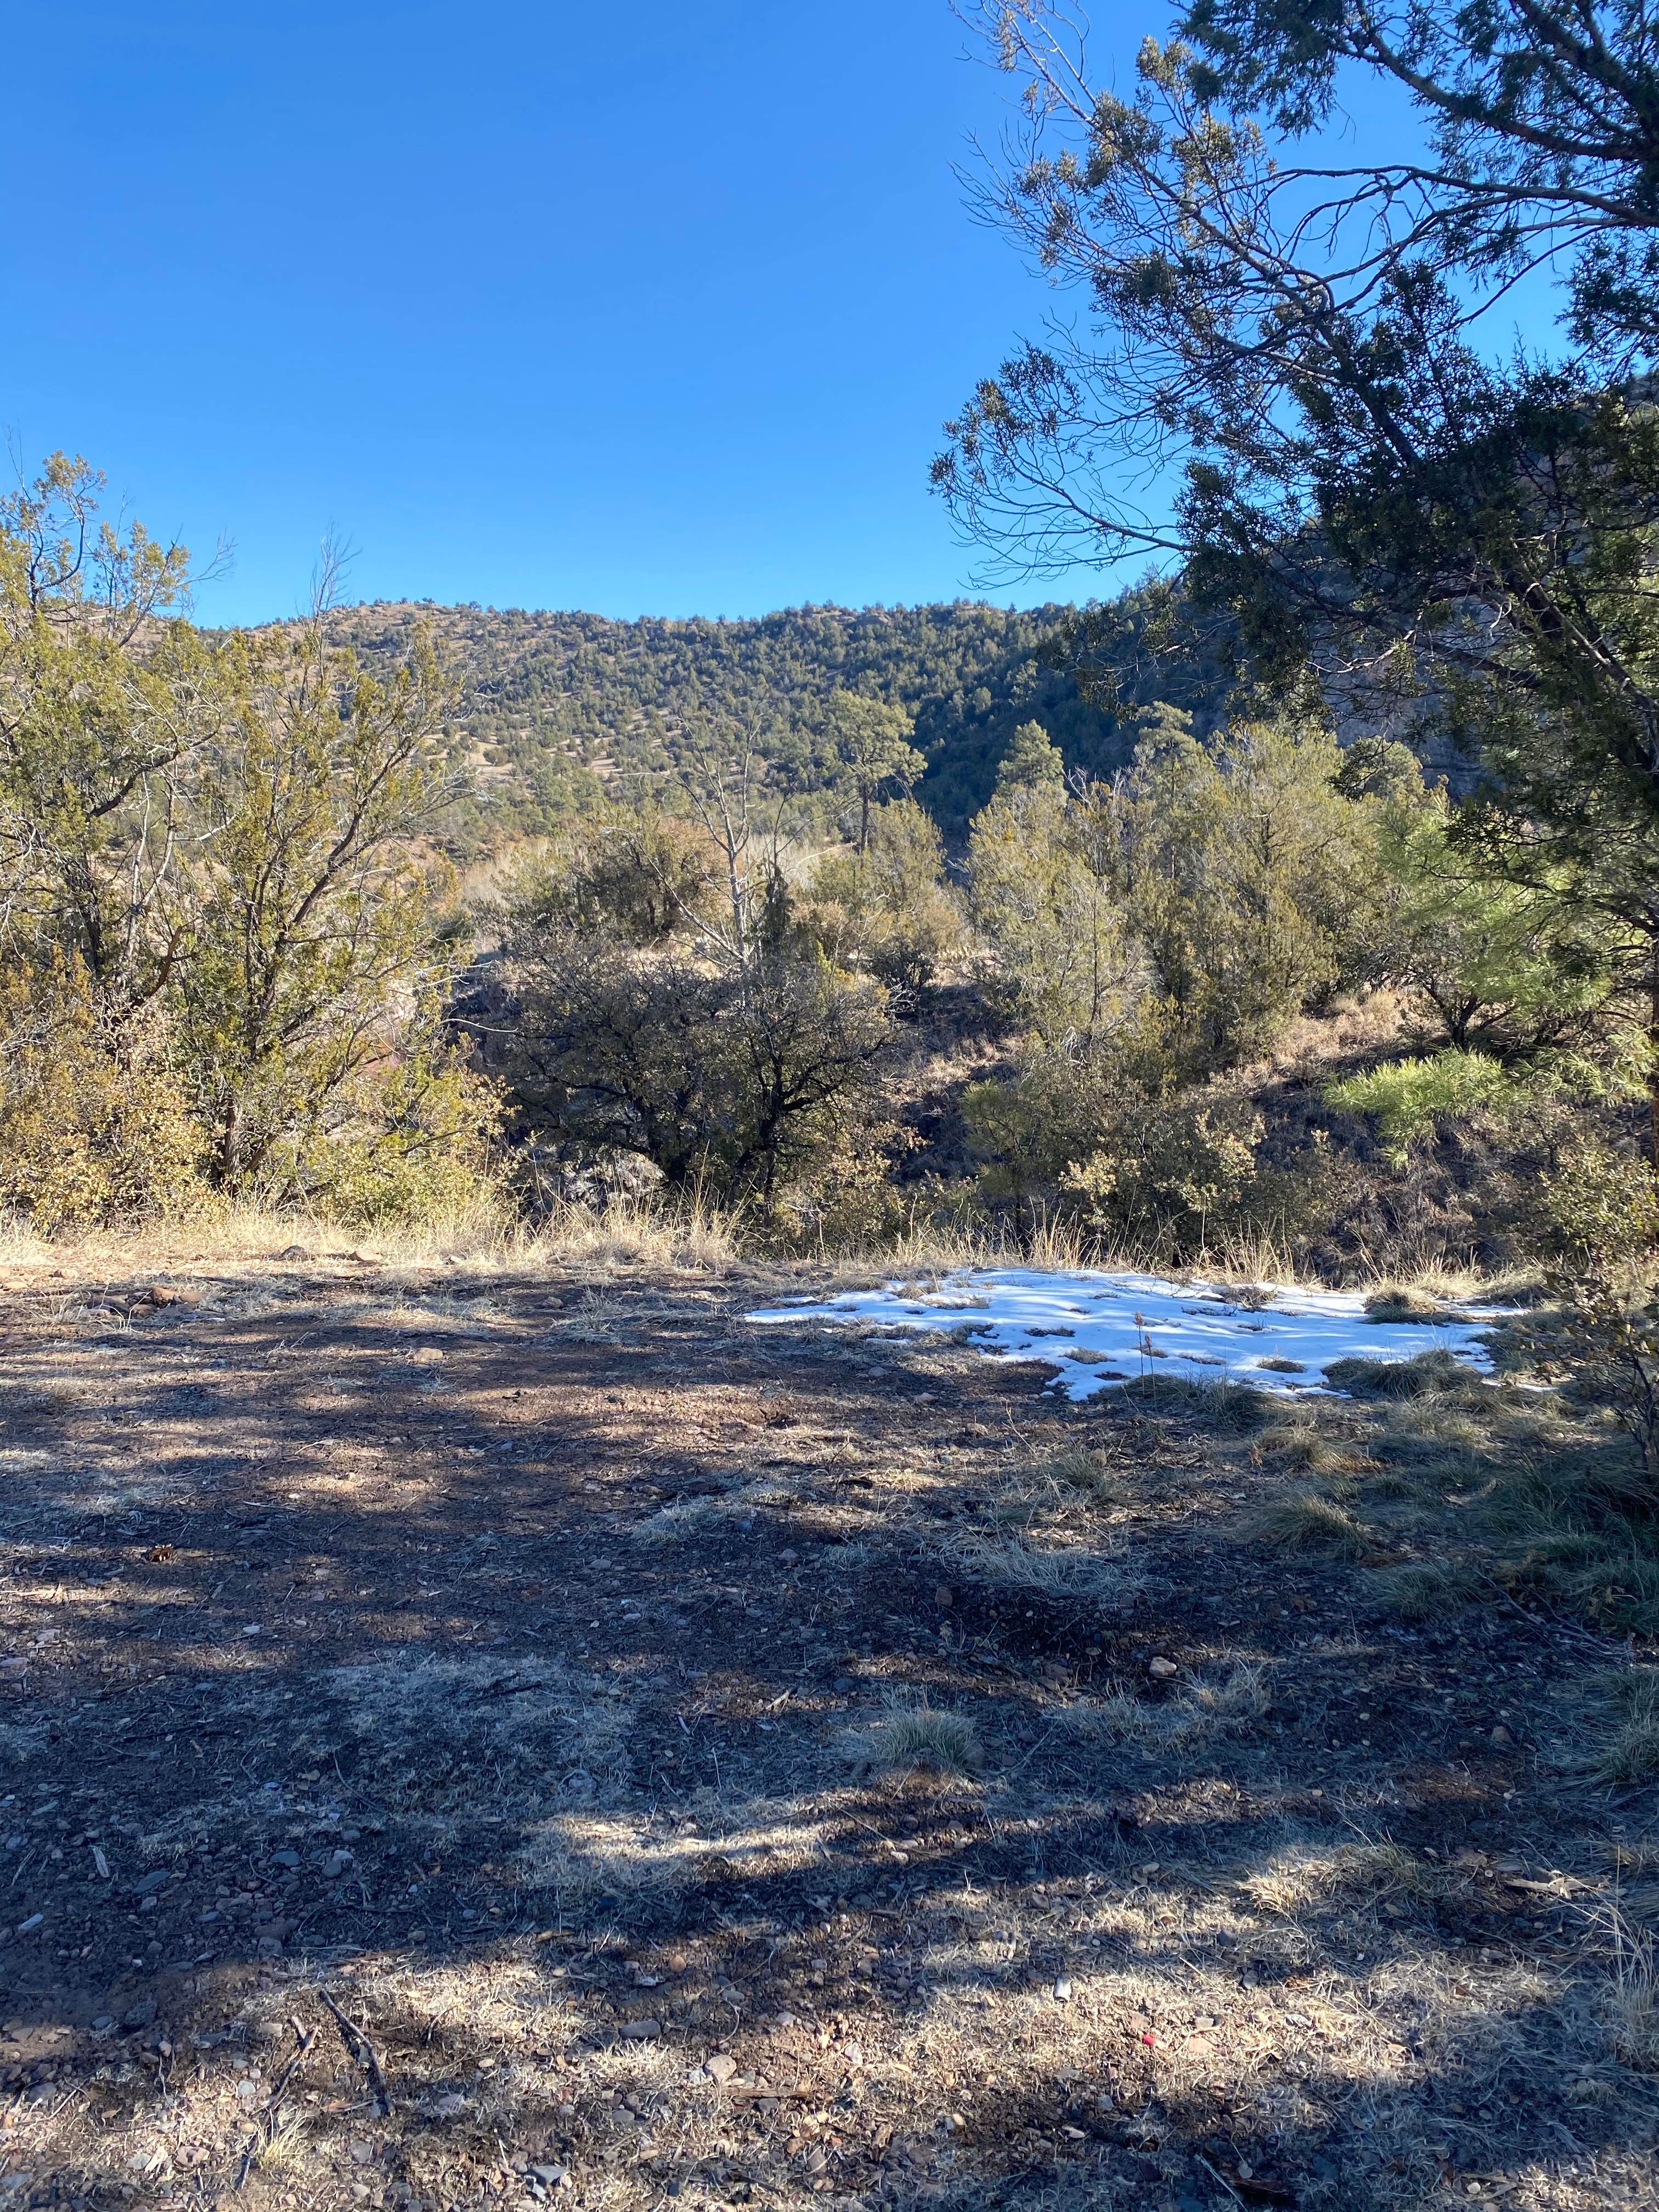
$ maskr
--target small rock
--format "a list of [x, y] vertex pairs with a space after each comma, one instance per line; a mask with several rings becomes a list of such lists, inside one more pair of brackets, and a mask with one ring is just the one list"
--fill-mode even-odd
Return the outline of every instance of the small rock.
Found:
[[1494, 1745], [1501, 1747], [1511, 1746], [1516, 1740], [1508, 1728], [1500, 1724], [1492, 1729], [1491, 1740]]
[[737, 2071], [737, 2062], [730, 2055], [722, 2052], [711, 2055], [704, 2061], [704, 2069], [714, 2081], [723, 2084], [732, 2079]]
[[560, 2187], [568, 2179], [568, 2166], [532, 2165], [527, 2170], [530, 2175], [549, 2187]]
[[349, 2146], [349, 2154], [354, 2162], [362, 2165], [369, 2163], [374, 2156], [373, 2145], [365, 2139], [358, 2137], [350, 2139]]
[[347, 1873], [354, 1863], [354, 1853], [343, 1848], [331, 1852], [325, 1861], [322, 1870], [325, 1879], [337, 1880]]
[[459, 2118], [467, 2111], [467, 2100], [465, 2096], [454, 2092], [442, 2094], [430, 2100], [425, 2108], [434, 2118], [448, 2119]]
[[933, 1597], [936, 1607], [942, 1611], [950, 1611], [955, 1605], [955, 1592], [950, 1585], [941, 1584], [935, 1588]]
[[848, 2041], [840, 2045], [840, 2055], [844, 2063], [855, 2069], [862, 2066], [864, 2063], [864, 2055], [861, 2045], [857, 2041]]
[[1069, 2002], [1073, 1993], [1073, 1985], [1069, 1978], [1061, 1977], [1055, 1980], [1053, 1990], [1053, 1994], [1056, 2001], [1062, 2002]]
[[781, 2029], [786, 2029], [798, 2025], [798, 2017], [792, 2013], [784, 2008], [775, 2014], [775, 2025]]
[[654, 2039], [662, 2033], [660, 2024], [654, 2017], [625, 2022], [621, 2032], [624, 2039], [637, 2041]]
[[1164, 1680], [1175, 1678], [1180, 1672], [1178, 1665], [1164, 1656], [1157, 1656], [1149, 1660], [1147, 1672], [1153, 1680]]
[[15, 1933], [20, 1936], [27, 1935], [40, 1928], [44, 1923], [45, 1915], [41, 1912], [36, 1912], [17, 1924]]
[[152, 2024], [156, 2017], [157, 2007], [155, 1999], [144, 1999], [129, 2008], [122, 2016], [122, 2027], [130, 2031], [138, 2031]]
[[296, 1850], [290, 1849], [282, 1849], [270, 1853], [270, 1863], [276, 1866], [290, 1869], [297, 1869], [301, 1864], [301, 1854]]
[[141, 1899], [151, 1897], [168, 1885], [173, 1879], [172, 1869], [155, 1869], [133, 1886], [132, 1895]]

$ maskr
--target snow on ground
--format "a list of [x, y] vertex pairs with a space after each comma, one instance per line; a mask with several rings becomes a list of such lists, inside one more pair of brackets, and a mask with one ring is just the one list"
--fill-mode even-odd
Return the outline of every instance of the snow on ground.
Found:
[[1246, 1381], [1257, 1389], [1282, 1392], [1329, 1389], [1322, 1372], [1334, 1360], [1354, 1355], [1385, 1361], [1404, 1361], [1433, 1348], [1444, 1348], [1478, 1369], [1492, 1365], [1480, 1335], [1498, 1310], [1461, 1309], [1430, 1323], [1378, 1322], [1366, 1317], [1364, 1293], [1261, 1286], [1246, 1304], [1221, 1285], [1128, 1273], [1013, 1268], [956, 1272], [926, 1288], [901, 1285], [750, 1313], [750, 1322], [778, 1325], [815, 1320], [880, 1328], [972, 1332], [972, 1340], [990, 1358], [1052, 1360], [1059, 1369], [1054, 1385], [1074, 1401], [1148, 1373]]

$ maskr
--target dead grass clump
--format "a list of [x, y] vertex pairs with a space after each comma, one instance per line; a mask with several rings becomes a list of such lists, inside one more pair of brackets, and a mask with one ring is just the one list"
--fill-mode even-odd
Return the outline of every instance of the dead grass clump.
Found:
[[1243, 1878], [1239, 1887], [1254, 1906], [1279, 1917], [1293, 1917], [1318, 1902], [1343, 1893], [1366, 1893], [1376, 1899], [1400, 1893], [1423, 1893], [1433, 1888], [1433, 1880], [1421, 1862], [1403, 1847], [1385, 1839], [1340, 1845], [1298, 1844], [1287, 1846]]
[[975, 1726], [967, 1715], [925, 1705], [893, 1708], [872, 1727], [849, 1738], [848, 1747], [860, 1774], [925, 1771], [965, 1776], [976, 1776], [984, 1765], [984, 1753]]
[[1030, 1532], [995, 1534], [972, 1529], [956, 1534], [940, 1546], [940, 1551], [965, 1577], [1001, 1589], [1116, 1610], [1127, 1607], [1140, 1588], [1140, 1576], [1120, 1558], [1081, 1546], [1051, 1546], [1040, 1541]]
[[1456, 1360], [1450, 1352], [1437, 1348], [1402, 1361], [1387, 1361], [1357, 1355], [1333, 1361], [1322, 1372], [1330, 1386], [1356, 1397], [1405, 1399], [1441, 1395], [1481, 1384], [1477, 1370]]
[[1445, 1301], [1415, 1284], [1383, 1285], [1366, 1297], [1364, 1308], [1369, 1319], [1380, 1322], [1436, 1324], [1464, 1317], [1449, 1308]]
[[1407, 1620], [1425, 1620], [1462, 1611], [1491, 1591], [1491, 1584], [1473, 1565], [1450, 1560], [1407, 1563], [1376, 1571], [1370, 1580], [1380, 1601]]
[[1659, 2073], [1659, 1957], [1652, 1935], [1632, 1928], [1616, 1903], [1602, 1916], [1612, 1951], [1612, 1972], [1601, 2003], [1608, 2039], [1615, 2055], [1626, 2064], [1643, 2072]]
[[1065, 1490], [1099, 1504], [1117, 1504], [1127, 1503], [1133, 1494], [1132, 1488], [1105, 1452], [1075, 1443], [1037, 1466], [1034, 1472]]
[[794, 1494], [784, 1485], [763, 1480], [751, 1483], [736, 1483], [721, 1495], [704, 1494], [682, 1498], [657, 1510], [635, 1524], [630, 1534], [637, 1540], [650, 1543], [660, 1543], [690, 1539], [723, 1522], [743, 1526], [750, 1523], [758, 1510], [788, 1503]]
[[1322, 1552], [1334, 1556], [1359, 1559], [1372, 1548], [1363, 1529], [1343, 1506], [1316, 1492], [1292, 1492], [1263, 1503], [1252, 1517], [1252, 1534], [1256, 1541], [1297, 1552]]
[[568, 1267], [657, 1268], [676, 1272], [721, 1274], [729, 1270], [740, 1257], [736, 1222], [720, 1211], [697, 1201], [678, 1208], [654, 1205], [641, 1197], [617, 1197], [602, 1208], [562, 1204], [549, 1214], [526, 1249], [532, 1256]]
[[1644, 1668], [1626, 1674], [1611, 1689], [1604, 1741], [1595, 1758], [1593, 1770], [1599, 1778], [1620, 1786], [1644, 1783], [1659, 1774], [1659, 1670]]
[[1174, 1412], [1207, 1421], [1224, 1430], [1247, 1431], [1261, 1427], [1276, 1411], [1275, 1402], [1268, 1395], [1243, 1383], [1149, 1373], [1122, 1386], [1122, 1396], [1145, 1410]]
[[1266, 1664], [1243, 1661], [1219, 1676], [1197, 1678], [1176, 1696], [1162, 1701], [1143, 1700], [1122, 1691], [1062, 1707], [1056, 1717], [1080, 1736], [1106, 1742], [1190, 1747], [1196, 1742], [1247, 1729], [1265, 1716], [1271, 1700]]
[[1284, 1471], [1315, 1474], [1340, 1474], [1352, 1472], [1356, 1465], [1355, 1455], [1311, 1423], [1290, 1424], [1265, 1432], [1254, 1451], [1260, 1464]]

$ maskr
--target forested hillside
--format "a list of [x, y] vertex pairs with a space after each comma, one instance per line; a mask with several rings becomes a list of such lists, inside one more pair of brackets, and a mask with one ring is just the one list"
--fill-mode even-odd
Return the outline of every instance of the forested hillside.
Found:
[[[623, 623], [590, 614], [381, 603], [341, 609], [331, 620], [335, 635], [374, 659], [398, 658], [422, 624], [458, 682], [477, 788], [459, 834], [481, 847], [506, 836], [547, 831], [574, 801], [598, 796], [598, 782], [641, 776], [673, 757], [685, 726], [717, 719], [755, 730], [763, 751], [809, 792], [823, 781], [815, 755], [829, 696], [840, 687], [902, 705], [915, 719], [915, 741], [928, 764], [917, 795], [949, 835], [957, 835], [989, 796], [998, 763], [1017, 725], [1039, 720], [1070, 764], [1097, 773], [1127, 759], [1134, 712], [1160, 698], [1206, 714], [1225, 685], [1219, 667], [1170, 622], [1161, 594], [1130, 594], [1087, 627], [1087, 647], [1079, 645], [1075, 610], [1054, 605], [1020, 611], [968, 601], [910, 608], [805, 606], [744, 621], [644, 619]], [[1083, 689], [1072, 669], [1084, 659]]]

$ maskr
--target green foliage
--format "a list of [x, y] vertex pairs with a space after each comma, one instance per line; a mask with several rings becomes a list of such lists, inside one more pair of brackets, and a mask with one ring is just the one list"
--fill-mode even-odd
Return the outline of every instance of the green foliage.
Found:
[[1402, 1163], [1413, 1144], [1435, 1133], [1444, 1122], [1482, 1113], [1510, 1117], [1524, 1111], [1539, 1096], [1540, 1078], [1512, 1072], [1489, 1055], [1453, 1048], [1425, 1058], [1398, 1061], [1329, 1084], [1323, 1091], [1326, 1103], [1337, 1110], [1371, 1117], [1388, 1155]]
[[842, 968], [866, 969], [889, 987], [915, 992], [961, 955], [966, 918], [945, 878], [943, 843], [937, 828], [915, 802], [906, 798], [873, 810], [864, 849], [832, 854], [818, 864], [800, 909], [801, 921], [830, 957]]
[[1040, 731], [972, 828], [968, 870], [973, 916], [999, 957], [992, 988], [1046, 1046], [1070, 1043], [1087, 1054], [1127, 1028], [1159, 1027], [1188, 1073], [1204, 1075], [1270, 1048], [1292, 1014], [1327, 994], [1357, 966], [1363, 916], [1378, 881], [1374, 798], [1346, 796], [1337, 783], [1342, 759], [1328, 731], [1307, 717], [1242, 724], [1203, 744], [1169, 711], [1138, 747], [1132, 769], [1109, 785], [1080, 781], [1066, 790]]
[[555, 836], [520, 870], [507, 897], [520, 926], [549, 930], [562, 927], [580, 936], [608, 936], [623, 944], [643, 947], [694, 933], [712, 916], [719, 853], [697, 825], [648, 805], [636, 809], [609, 801], [562, 824]]
[[1028, 1216], [1047, 1213], [1076, 1221], [1107, 1251], [1129, 1249], [1182, 1261], [1241, 1231], [1249, 1222], [1263, 1124], [1248, 1103], [1219, 1091], [1176, 1091], [1154, 1048], [1085, 1059], [1053, 1051], [1034, 1054], [1013, 1079], [976, 1084], [964, 1092], [962, 1109], [981, 1164], [981, 1188], [991, 1203], [1012, 1203]]
[[1072, 1043], [1086, 1054], [1129, 1021], [1145, 986], [1145, 963], [1130, 933], [1124, 906], [1117, 797], [1111, 787], [1092, 784], [1068, 795], [1056, 777], [1042, 773], [1030, 780], [1010, 780], [975, 819], [970, 837], [968, 872], [970, 914], [996, 957], [986, 988], [1012, 1017], [1049, 1048]]
[[[25, 1044], [12, 1074], [13, 1202], [55, 1224], [162, 1210], [199, 1175], [224, 1194], [316, 1206], [350, 1187], [354, 1218], [405, 1211], [423, 1182], [476, 1172], [492, 1107], [452, 1060], [440, 1034], [459, 947], [437, 923], [445, 876], [424, 842], [455, 787], [442, 732], [450, 699], [430, 650], [418, 635], [402, 665], [371, 673], [326, 636], [324, 602], [298, 625], [208, 641], [176, 616], [187, 581], [183, 550], [157, 548], [135, 524], [122, 538], [96, 521], [97, 477], [62, 457], [0, 507], [0, 945], [9, 979], [52, 977], [43, 1014], [63, 1036], [59, 1058]], [[154, 1124], [153, 1161], [146, 1177], [140, 1158], [144, 1124]], [[60, 1167], [43, 1164], [55, 1130], [63, 1133]]]
[[839, 1136], [846, 1119], [868, 1111], [872, 1072], [890, 1034], [883, 992], [838, 972], [822, 958], [790, 950], [748, 969], [723, 968], [677, 951], [647, 951], [523, 925], [512, 939], [515, 1002], [510, 1075], [518, 1110], [526, 1131], [597, 1158], [616, 1151], [647, 1159], [677, 1190], [696, 1189], [722, 1205], [752, 1201], [769, 1212], [790, 1181]]
[[896, 784], [907, 792], [921, 778], [927, 765], [922, 755], [908, 742], [914, 730], [914, 717], [899, 706], [839, 689], [830, 696], [828, 720], [836, 767], [857, 798], [860, 811], [856, 845], [860, 856], [867, 847], [872, 808], [884, 787]]
[[1659, 1179], [1647, 1163], [1609, 1152], [1602, 1144], [1583, 1142], [1540, 1182], [1535, 1225], [1536, 1245], [1565, 1283], [1584, 1280], [1595, 1274], [1637, 1269], [1659, 1248]]
[[174, 982], [180, 1041], [204, 1116], [214, 1133], [215, 1180], [232, 1193], [269, 1182], [274, 1157], [305, 1158], [368, 1067], [389, 1055], [422, 1052], [453, 953], [436, 942], [432, 920], [441, 884], [410, 842], [445, 797], [447, 769], [437, 732], [444, 696], [431, 654], [418, 648], [405, 667], [381, 680], [326, 643], [319, 619], [295, 629], [230, 640], [218, 650], [212, 678], [219, 727], [180, 795], [198, 834], [173, 897], [190, 942]]
[[1166, 592], [1130, 592], [1108, 610], [1009, 609], [969, 602], [910, 608], [803, 607], [743, 622], [644, 620], [625, 623], [586, 614], [380, 605], [335, 611], [330, 636], [354, 647], [370, 665], [401, 661], [416, 629], [428, 630], [461, 696], [450, 728], [482, 768], [475, 794], [457, 808], [447, 834], [463, 852], [556, 832], [563, 820], [603, 805], [607, 792], [629, 799], [682, 757], [684, 733], [706, 726], [750, 722], [778, 780], [830, 801], [848, 787], [848, 767], [830, 725], [831, 701], [840, 693], [884, 705], [914, 723], [904, 737], [926, 765], [914, 794], [952, 839], [990, 796], [997, 769], [1017, 726], [1038, 720], [1071, 767], [1100, 775], [1128, 758], [1126, 719], [1152, 699], [1168, 695], [1206, 717], [1227, 694], [1230, 673]]
[[118, 1024], [100, 1006], [83, 963], [56, 956], [45, 969], [12, 969], [0, 981], [0, 1206], [22, 1217], [44, 1235], [89, 1228], [120, 1228], [152, 1218], [198, 1212], [210, 1201], [203, 1174], [206, 1142], [154, 1012], [136, 1015]]
[[1540, 866], [1531, 881], [1517, 881], [1476, 865], [1458, 841], [1461, 819], [1445, 792], [1408, 785], [1382, 810], [1379, 855], [1389, 888], [1385, 909], [1377, 919], [1375, 971], [1406, 989], [1427, 1023], [1459, 1049], [1476, 1047], [1504, 1059], [1592, 1042], [1602, 1030], [1620, 985], [1619, 942], [1607, 919], [1587, 909], [1571, 876]]
[[1060, 794], [1065, 784], [1065, 763], [1041, 722], [1028, 721], [1017, 727], [998, 766], [994, 796], [1000, 798], [1016, 791]]
[[459, 1053], [439, 1041], [434, 1024], [423, 1036], [407, 1036], [395, 1060], [361, 1066], [334, 1097], [325, 1127], [290, 1128], [267, 1159], [251, 1194], [266, 1204], [295, 1204], [321, 1218], [364, 1228], [414, 1226], [486, 1216], [495, 1207], [501, 1176], [493, 1146], [501, 1114], [499, 1096]]

